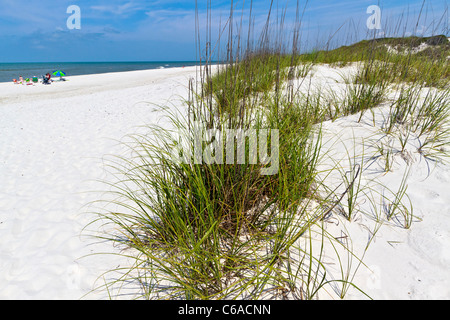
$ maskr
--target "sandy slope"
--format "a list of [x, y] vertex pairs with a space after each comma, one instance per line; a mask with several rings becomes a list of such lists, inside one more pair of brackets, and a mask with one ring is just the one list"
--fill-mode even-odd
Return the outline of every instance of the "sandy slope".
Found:
[[[375, 142], [386, 138], [371, 122], [372, 116], [365, 117], [359, 125], [357, 115], [325, 123], [323, 128], [325, 145], [323, 149], [330, 153], [323, 157], [329, 166], [335, 161], [344, 165], [339, 174], [335, 174], [336, 181], [342, 181], [341, 173], [350, 171], [349, 157], [356, 149], [357, 159], [351, 163], [361, 163], [361, 154], [365, 153], [365, 169], [362, 174], [362, 192], [357, 201], [357, 209], [365, 212], [356, 214], [349, 223], [345, 218], [335, 215], [326, 222], [327, 231], [353, 252], [355, 257], [344, 250], [340, 250], [340, 258], [344, 266], [343, 270], [336, 264], [337, 258], [335, 251], [329, 245], [326, 250], [328, 257], [328, 269], [335, 279], [341, 279], [341, 272], [347, 273], [350, 280], [373, 299], [450, 299], [450, 277], [448, 270], [450, 259], [449, 241], [450, 237], [450, 167], [426, 159], [417, 153], [417, 141], [412, 139], [407, 147], [408, 159], [399, 154], [393, 155], [393, 165], [390, 172], [384, 172], [384, 160], [373, 147]], [[402, 202], [409, 208], [411, 203], [414, 217], [411, 228], [404, 228], [404, 218], [400, 215], [388, 221], [386, 215], [388, 206], [396, 199], [392, 192], [398, 192], [402, 180], [408, 169], [407, 161], [411, 167], [407, 181], [407, 194], [411, 202], [405, 197]], [[321, 298], [336, 298], [341, 294], [342, 283], [335, 283], [332, 290], [321, 293]], [[345, 299], [357, 299], [366, 297], [357, 290], [350, 287]], [[382, 107], [377, 113], [378, 119], [389, 111]], [[377, 203], [376, 210], [370, 201]], [[362, 257], [362, 264], [357, 260]]]
[[[28, 87], [10, 84], [0, 84], [0, 234], [0, 299], [78, 299], [91, 291], [97, 278], [104, 271], [126, 264], [123, 257], [98, 255], [81, 258], [95, 252], [115, 252], [108, 244], [94, 243], [92, 239], [80, 237], [81, 230], [92, 218], [83, 206], [99, 197], [90, 190], [105, 190], [103, 185], [93, 180], [107, 178], [102, 158], [109, 154], [120, 154], [122, 150], [115, 140], [140, 130], [137, 126], [159, 121], [162, 114], [151, 104], [164, 105], [171, 98], [180, 107], [179, 96], [186, 96], [188, 79], [195, 76], [195, 68], [185, 68], [70, 77], [68, 81], [45, 86]], [[429, 172], [430, 164], [414, 152], [414, 141], [410, 146], [413, 170], [408, 183], [408, 193], [414, 206], [414, 222], [411, 229], [405, 229], [397, 221], [384, 221], [379, 230], [369, 215], [358, 215], [351, 224], [338, 216], [327, 221], [327, 232], [351, 245], [356, 255], [360, 256], [364, 253], [367, 242], [372, 242], [364, 256], [365, 266], [358, 267], [358, 260], [349, 258], [351, 271], [359, 268], [353, 282], [372, 297], [378, 299], [414, 299], [449, 298], [450, 275], [447, 267], [450, 262], [450, 206], [450, 166], [439, 165]], [[357, 124], [357, 115], [324, 123], [325, 154], [321, 166], [333, 165], [332, 160], [346, 162], [354, 147], [359, 155], [363, 144], [367, 155], [375, 150], [369, 150], [370, 141], [382, 138], [370, 117]], [[383, 185], [394, 190], [399, 186], [407, 162], [397, 156], [392, 172], [383, 175], [380, 163], [374, 162], [364, 174], [364, 180], [378, 181]], [[315, 68], [313, 82], [319, 86], [326, 85], [340, 91], [344, 86], [341, 75], [354, 70], [353, 66], [336, 72], [325, 66]], [[326, 263], [330, 269], [330, 277], [339, 277], [341, 272], [336, 263], [333, 249], [329, 245], [326, 249]], [[341, 288], [337, 284], [321, 294], [321, 298], [338, 298]], [[86, 297], [94, 299], [107, 298], [107, 292], [96, 292]], [[347, 298], [358, 298], [363, 296], [356, 290], [349, 289]], [[386, 109], [381, 108], [377, 111], [379, 120]], [[368, 202], [361, 201], [358, 206], [367, 206]], [[378, 230], [375, 237], [371, 237], [373, 230]]]
[[[356, 209], [362, 212], [355, 215], [350, 222], [341, 216], [335, 215], [325, 223], [328, 236], [338, 240], [326, 241], [324, 262], [326, 266], [329, 279], [349, 280], [373, 299], [450, 299], [450, 275], [447, 270], [450, 260], [450, 205], [450, 166], [426, 158], [417, 151], [424, 138], [418, 138], [412, 134], [403, 153], [397, 152], [400, 148], [398, 132], [391, 135], [385, 135], [381, 129], [389, 113], [389, 102], [371, 112], [366, 112], [360, 123], [358, 114], [323, 123], [322, 127], [323, 133], [322, 159], [318, 168], [326, 171], [335, 168], [325, 179], [325, 185], [336, 187], [343, 182], [343, 175], [348, 174], [355, 164], [362, 165], [361, 192], [357, 200]], [[355, 71], [355, 65], [342, 68], [332, 69], [326, 66], [317, 66], [313, 69], [311, 81], [302, 81], [299, 89], [304, 91], [310, 88], [330, 89], [341, 97], [345, 89], [345, 79]], [[406, 196], [401, 200], [409, 209], [412, 204], [413, 223], [410, 229], [404, 228], [404, 219], [400, 216], [387, 220], [386, 213], [393, 200], [409, 167], [410, 171], [406, 181], [408, 200]], [[342, 294], [343, 284], [337, 281], [319, 295], [323, 299], [336, 299]], [[378, 145], [393, 151], [391, 171], [385, 172], [385, 157], [381, 156]], [[367, 297], [351, 286], [347, 286], [345, 299], [358, 299]], [[391, 90], [388, 95], [388, 100], [396, 98], [396, 92]], [[345, 190], [345, 184], [338, 189], [338, 195]], [[351, 250], [352, 254], [343, 249], [344, 246]], [[339, 254], [338, 259], [335, 246]]]

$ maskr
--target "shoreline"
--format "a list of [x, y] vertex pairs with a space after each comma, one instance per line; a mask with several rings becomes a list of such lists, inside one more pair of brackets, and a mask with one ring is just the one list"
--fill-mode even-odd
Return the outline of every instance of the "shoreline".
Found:
[[21, 62], [13, 63], [0, 63], [0, 83], [8, 83], [22, 75], [24, 78], [36, 76], [41, 80], [43, 75], [54, 70], [64, 70], [68, 76], [76, 76], [91, 75], [108, 73], [158, 70], [196, 66], [199, 64], [194, 61], [160, 61], [136, 62], [118, 61], [116, 62], [45, 62], [27, 63]]

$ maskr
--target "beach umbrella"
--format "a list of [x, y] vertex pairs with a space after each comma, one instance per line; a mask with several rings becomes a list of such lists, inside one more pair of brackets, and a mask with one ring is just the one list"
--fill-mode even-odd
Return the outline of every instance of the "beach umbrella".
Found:
[[60, 70], [56, 70], [58, 71], [54, 71], [52, 74], [52, 75], [61, 77], [66, 76], [66, 73]]

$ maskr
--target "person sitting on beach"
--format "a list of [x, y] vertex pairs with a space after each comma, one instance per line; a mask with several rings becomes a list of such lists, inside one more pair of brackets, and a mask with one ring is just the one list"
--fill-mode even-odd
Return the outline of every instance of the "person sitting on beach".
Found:
[[48, 73], [47, 75], [43, 76], [43, 84], [51, 84], [50, 81], [50, 77]]
[[19, 83], [22, 84], [24, 83], [24, 80], [22, 76], [19, 76]]

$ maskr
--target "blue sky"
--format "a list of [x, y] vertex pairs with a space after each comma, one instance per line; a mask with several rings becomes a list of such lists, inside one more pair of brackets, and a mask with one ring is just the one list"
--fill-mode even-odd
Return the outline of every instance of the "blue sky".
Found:
[[[0, 62], [111, 61], [151, 61], [196, 60], [198, 55], [195, 44], [195, 20], [196, 12], [195, 0], [154, 0], [0, 0]], [[366, 11], [369, 5], [379, 5], [382, 10], [382, 29], [376, 31], [377, 36], [394, 36], [404, 34], [428, 35], [433, 33], [448, 34], [449, 19], [448, 0], [426, 0], [420, 20], [417, 20], [424, 0], [345, 0], [341, 1], [329, 0], [309, 0], [303, 15], [301, 33], [302, 44], [307, 48], [324, 46], [332, 37], [332, 45], [346, 44], [374, 35], [367, 30], [366, 21], [370, 16]], [[211, 32], [215, 44], [220, 30], [224, 27], [230, 11], [231, 1], [212, 0], [211, 15]], [[276, 24], [276, 17], [286, 8], [285, 30], [284, 35], [288, 38], [294, 22], [297, 0], [274, 0], [272, 20]], [[265, 23], [271, 0], [254, 0], [252, 10], [255, 39]], [[250, 0], [234, 1], [235, 9], [235, 30], [239, 27], [241, 11], [244, 17], [242, 21], [244, 34], [249, 21], [248, 16]], [[81, 29], [68, 30], [66, 22], [70, 15], [66, 12], [69, 5], [77, 5], [81, 10]], [[205, 39], [208, 0], [198, 0], [198, 13], [202, 46]], [[302, 13], [307, 0], [299, 0]]]

